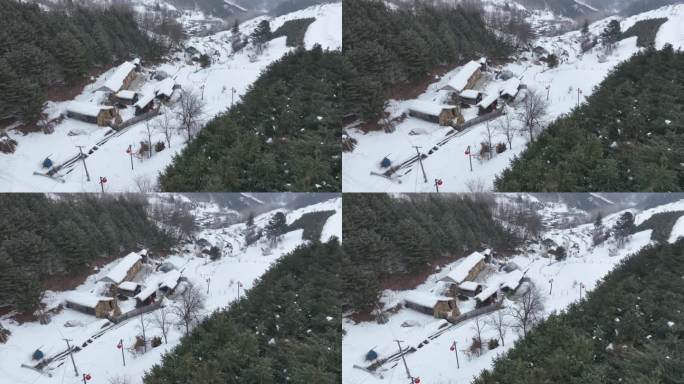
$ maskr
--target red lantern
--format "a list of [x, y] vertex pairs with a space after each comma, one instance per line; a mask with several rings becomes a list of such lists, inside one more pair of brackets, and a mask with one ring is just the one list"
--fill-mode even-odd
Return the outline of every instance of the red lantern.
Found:
[[468, 155], [470, 155], [470, 147], [468, 147], [465, 152], [466, 157]]
[[91, 376], [90, 374], [86, 374], [85, 377], [86, 380], [89, 381], [90, 381], [92, 377]]
[[443, 182], [443, 180], [439, 179], [438, 178], [436, 182], [438, 186], [442, 186]]
[[101, 183], [107, 183], [107, 178], [105, 177], [101, 177]]
[[420, 384], [421, 381], [420, 378], [416, 377], [415, 379], [414, 377], [414, 383], [416, 384]]
[[131, 153], [131, 147], [130, 146], [126, 149], [126, 153], [129, 154]]
[[121, 349], [123, 346], [121, 342], [119, 342], [116, 347], [118, 348], [116, 349]]
[[455, 349], [456, 348], [452, 345], [450, 348], [450, 351], [454, 351]]

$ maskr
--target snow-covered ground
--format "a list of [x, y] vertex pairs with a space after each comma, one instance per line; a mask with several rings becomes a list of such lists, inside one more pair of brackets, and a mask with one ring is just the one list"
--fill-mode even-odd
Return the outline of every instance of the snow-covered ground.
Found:
[[[442, 320], [402, 307], [399, 311], [389, 316], [389, 321], [383, 325], [372, 322], [354, 323], [350, 318], [343, 321], [344, 330], [342, 367], [344, 384], [407, 383], [402, 361], [398, 360], [384, 365], [372, 374], [354, 366], [366, 367], [370, 364], [365, 359], [365, 354], [373, 348], [381, 358], [397, 351], [395, 340], [404, 340], [403, 347], [415, 347], [417, 352], [406, 354], [406, 360], [412, 375], [427, 383], [450, 384], [469, 382], [484, 369], [491, 368], [494, 359], [509, 349], [520, 336], [510, 329], [505, 336], [505, 346], [484, 352], [481, 356], [468, 358], [465, 352], [475, 334], [473, 327], [475, 320], [469, 320], [458, 324], [432, 340], [427, 338], [448, 323]], [[566, 229], [549, 229], [542, 235], [542, 239], [550, 239], [569, 250], [567, 259], [561, 262], [553, 261], [546, 257], [540, 245], [534, 245], [507, 259], [523, 271], [532, 284], [539, 288], [544, 297], [545, 315], [561, 310], [580, 299], [580, 289], [583, 298], [587, 291], [593, 290], [603, 277], [625, 258], [651, 243], [651, 229], [631, 235], [624, 248], [617, 248], [613, 239], [595, 247], [592, 244], [593, 223]], [[438, 270], [415, 289], [407, 291], [384, 291], [382, 297], [384, 308], [388, 309], [402, 302], [403, 298], [412, 292], [420, 292], [432, 295], [441, 295], [446, 287], [439, 281], [459, 260]], [[499, 272], [496, 267], [489, 266], [475, 280], [486, 286], [498, 286], [506, 272]], [[638, 223], [658, 212], [684, 209], [684, 200], [678, 202], [639, 212], [632, 209]], [[549, 204], [539, 209], [546, 222], [553, 222], [553, 216], [566, 214], [569, 209], [558, 204]], [[604, 217], [603, 222], [604, 227], [612, 227], [623, 211]], [[481, 335], [484, 341], [498, 337], [494, 327], [487, 327]], [[684, 236], [684, 222], [681, 218], [673, 229], [673, 236]], [[456, 358], [450, 347], [455, 340], [457, 344], [461, 369], [456, 368]], [[473, 308], [471, 301], [458, 303], [462, 313]], [[504, 307], [518, 305], [513, 301], [505, 299]]]
[[[75, 377], [71, 363], [67, 358], [48, 364], [51, 377], [20, 366], [31, 363], [31, 354], [39, 347], [48, 357], [66, 349], [63, 338], [71, 339], [72, 345], [85, 346], [80, 352], [74, 354], [74, 358], [81, 374], [86, 373], [91, 375], [95, 383], [106, 383], [112, 378], [128, 377], [130, 384], [141, 383], [144, 372], [160, 361], [162, 355], [178, 344], [183, 331], [172, 326], [167, 343], [152, 349], [143, 354], [135, 354], [129, 349], [135, 341], [135, 336], [141, 334], [139, 328], [140, 318], [136, 317], [106, 330], [99, 338], [92, 337], [110, 324], [106, 319], [99, 319], [65, 307], [59, 314], [53, 316], [50, 324], [26, 323], [21, 325], [3, 318], [2, 325], [12, 333], [7, 343], [0, 345], [0, 384], [78, 384], [82, 382], [81, 377]], [[162, 261], [172, 263], [182, 276], [200, 287], [207, 294], [205, 316], [215, 310], [227, 307], [240, 295], [251, 288], [255, 279], [262, 275], [275, 261], [305, 242], [302, 238], [302, 229], [286, 233], [276, 248], [270, 249], [265, 239], [246, 247], [244, 240], [245, 223], [241, 223], [223, 228], [203, 228], [196, 236], [224, 249], [224, 257], [212, 263], [207, 256], [198, 257], [196, 244], [188, 244]], [[335, 210], [336, 214], [329, 218], [325, 225], [321, 240], [326, 241], [331, 235], [341, 239], [341, 197], [292, 211], [284, 211], [289, 223], [306, 212]], [[104, 285], [97, 281], [117, 264], [117, 260], [96, 271], [74, 290], [83, 293], [103, 293]], [[233, 213], [208, 202], [197, 205], [193, 210], [200, 223], [217, 214], [228, 214]], [[164, 277], [164, 273], [146, 266], [136, 277], [134, 281], [151, 286]], [[49, 307], [55, 307], [74, 291], [62, 292], [48, 292], [45, 301]], [[264, 228], [275, 210], [255, 217], [255, 226]], [[161, 331], [150, 324], [146, 331], [148, 338], [161, 335]], [[121, 350], [116, 347], [121, 338], [125, 347], [126, 367], [122, 365]], [[133, 303], [129, 300], [120, 302], [123, 311], [132, 308]], [[154, 312], [144, 315], [149, 321], [155, 316]], [[65, 322], [70, 322], [74, 327], [65, 327]]]
[[[429, 181], [425, 182], [417, 162], [409, 168], [401, 170], [390, 179], [371, 174], [387, 171], [379, 166], [384, 157], [388, 157], [394, 164], [398, 164], [416, 155], [414, 146], [421, 146], [421, 152], [426, 154], [443, 139], [450, 129], [409, 116], [398, 124], [394, 133], [389, 134], [379, 131], [366, 133], [354, 128], [347, 129], [348, 134], [359, 142], [353, 152], [343, 152], [343, 192], [435, 192], [434, 180], [441, 179], [443, 183], [439, 191], [491, 190], [496, 176], [509, 166], [511, 160], [525, 149], [529, 139], [526, 134], [516, 134], [509, 149], [489, 160], [473, 157], [473, 172], [470, 171], [469, 158], [464, 154], [469, 145], [479, 153], [481, 142], [485, 141], [486, 122], [466, 129], [422, 161]], [[628, 59], [642, 48], [636, 47], [636, 36], [620, 41], [613, 53], [604, 57], [602, 49], [598, 47], [586, 53], [581, 53], [581, 35], [578, 30], [560, 36], [539, 38], [532, 46], [540, 46], [562, 58], [558, 68], [548, 69], [546, 65], [535, 60], [532, 53], [525, 54], [526, 61], [518, 61], [504, 65], [502, 69], [510, 71], [524, 84], [548, 98], [549, 106], [546, 122], [550, 122], [570, 111], [586, 98], [617, 64]], [[660, 29], [656, 38], [656, 48], [660, 49], [667, 43], [671, 43], [675, 49], [684, 46], [684, 4], [668, 6], [620, 20], [623, 32], [639, 20], [667, 17], [668, 21]], [[445, 94], [438, 90], [461, 69], [456, 68], [435, 81], [416, 99], [428, 101], [441, 101]], [[488, 73], [474, 87], [486, 93], [496, 92], [503, 82], [494, 79], [492, 74]], [[390, 100], [387, 111], [394, 117], [406, 112], [410, 100]], [[590, 25], [590, 32], [598, 36], [614, 16]], [[514, 115], [519, 108], [514, 103], [509, 110], [513, 128], [521, 128]], [[506, 141], [505, 135], [496, 130], [491, 141], [495, 144]], [[463, 110], [466, 120], [473, 118], [477, 113], [472, 108]], [[489, 122], [490, 128], [498, 125], [504, 116]], [[562, 57], [563, 52], [567, 52], [567, 60]], [[520, 94], [516, 100], [524, 98]]]
[[[109, 128], [83, 122], [65, 117], [52, 134], [34, 133], [24, 135], [15, 131], [9, 131], [9, 136], [19, 142], [15, 154], [0, 154], [0, 192], [100, 192], [100, 177], [106, 177], [105, 191], [135, 192], [155, 190], [158, 175], [186, 145], [187, 136], [181, 131], [173, 135], [170, 147], [147, 158], [135, 158], [132, 171], [129, 155], [126, 151], [130, 144], [137, 149], [142, 141], [147, 139], [146, 122], [140, 122], [121, 132], [115, 133]], [[195, 91], [206, 104], [203, 117], [205, 121], [225, 111], [240, 98], [266, 67], [294, 48], [285, 46], [286, 37], [271, 40], [262, 55], [255, 58], [250, 46], [237, 53], [232, 52], [229, 30], [209, 36], [188, 38], [184, 46], [192, 46], [212, 55], [212, 65], [204, 70], [196, 63], [187, 63], [183, 53], [177, 54], [166, 62], [146, 70], [133, 85], [135, 91], [144, 92], [153, 90], [157, 80], [148, 80], [152, 71], [165, 71], [182, 89]], [[341, 27], [342, 9], [341, 2], [314, 6], [275, 18], [261, 17], [241, 23], [241, 34], [250, 34], [261, 20], [268, 19], [274, 31], [287, 20], [316, 17], [307, 30], [304, 43], [310, 49], [315, 43], [332, 50], [341, 49], [342, 33]], [[36, 172], [44, 173], [48, 170], [41, 167], [46, 156], [56, 164], [61, 164], [79, 153], [76, 146], [83, 146], [85, 152], [97, 147], [85, 160], [90, 177], [88, 182], [85, 169], [80, 162], [57, 173], [56, 179], [32, 174]], [[111, 68], [85, 87], [75, 100], [82, 102], [101, 103], [106, 95], [97, 90], [115, 70]], [[69, 101], [48, 103], [48, 113], [54, 118], [65, 112]], [[159, 130], [152, 132], [152, 142], [164, 141], [164, 134]], [[178, 106], [173, 106], [167, 111], [174, 125], [178, 125], [175, 115]], [[124, 120], [133, 116], [132, 107], [120, 111]], [[148, 121], [153, 128], [161, 116]], [[109, 140], [99, 145], [105, 139]]]

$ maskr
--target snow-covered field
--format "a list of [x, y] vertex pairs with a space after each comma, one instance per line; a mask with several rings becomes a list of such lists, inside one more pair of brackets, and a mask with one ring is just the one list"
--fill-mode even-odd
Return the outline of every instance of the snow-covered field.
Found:
[[[458, 324], [432, 340], [427, 338], [447, 322], [403, 307], [398, 312], [389, 316], [389, 322], [381, 325], [374, 322], [355, 323], [349, 319], [344, 320], [343, 355], [343, 384], [406, 383], [407, 379], [402, 362], [397, 360], [382, 366], [373, 375], [354, 366], [366, 367], [370, 364], [365, 359], [365, 354], [373, 348], [381, 358], [397, 351], [395, 340], [404, 340], [403, 347], [415, 347], [417, 352], [406, 354], [406, 360], [412, 375], [427, 383], [450, 384], [469, 382], [484, 369], [491, 368], [494, 359], [509, 349], [520, 336], [510, 329], [505, 336], [505, 346], [487, 351], [480, 356], [469, 359], [465, 352], [475, 334], [473, 327], [475, 320], [469, 320]], [[550, 229], [542, 235], [542, 239], [550, 239], [569, 250], [567, 259], [561, 262], [553, 261], [544, 256], [540, 245], [535, 245], [505, 260], [515, 264], [530, 280], [529, 284], [535, 285], [544, 296], [545, 314], [561, 310], [580, 299], [580, 289], [584, 298], [587, 290], [592, 291], [603, 277], [622, 260], [650, 243], [651, 229], [631, 235], [624, 248], [617, 248], [612, 239], [596, 247], [592, 246], [592, 223], [568, 229]], [[460, 260], [437, 271], [422, 284], [410, 291], [384, 291], [381, 299], [386, 309], [398, 305], [410, 292], [420, 292], [432, 295], [441, 295], [446, 287], [438, 280], [457, 264]], [[505, 274], [490, 266], [477, 277], [476, 281], [486, 286], [498, 286]], [[684, 208], [684, 200], [640, 212], [632, 209], [637, 223], [657, 212], [677, 210]], [[553, 222], [553, 216], [566, 214], [569, 209], [556, 203], [540, 209], [547, 222]], [[681, 218], [675, 226], [670, 241], [684, 235], [684, 222]], [[482, 334], [483, 341], [499, 337], [494, 327], [487, 327]], [[603, 226], [608, 227], [613, 226], [622, 211], [603, 218]], [[457, 345], [461, 368], [456, 367], [456, 358], [450, 347], [455, 340]], [[462, 313], [473, 308], [471, 301], [458, 303]], [[513, 301], [505, 299], [504, 307], [518, 305]]]
[[[517, 134], [513, 140], [511, 148], [489, 160], [473, 157], [473, 172], [470, 171], [469, 158], [464, 154], [469, 145], [479, 153], [481, 142], [485, 141], [486, 122], [468, 128], [423, 160], [428, 179], [426, 183], [417, 162], [409, 168], [401, 170], [390, 179], [374, 175], [370, 172], [382, 173], [387, 170], [379, 166], [383, 158], [388, 157], [394, 164], [398, 164], [416, 155], [414, 146], [421, 146], [421, 153], [427, 153], [442, 140], [450, 129], [412, 117], [408, 117], [398, 124], [394, 133], [389, 134], [379, 131], [366, 133], [354, 128], [347, 129], [348, 134], [357, 140], [358, 144], [353, 152], [343, 152], [343, 192], [435, 192], [434, 180], [441, 179], [443, 183], [439, 191], [491, 190], [496, 176], [509, 166], [511, 160], [525, 149], [529, 139], [526, 134]], [[567, 60], [562, 58], [559, 67], [549, 70], [545, 63], [536, 62], [532, 53], [525, 54], [526, 61], [518, 61], [504, 65], [502, 69], [511, 71], [524, 84], [548, 98], [549, 107], [546, 121], [549, 122], [570, 111], [586, 98], [617, 64], [628, 59], [642, 48], [636, 47], [636, 37], [621, 40], [611, 55], [604, 56], [600, 47], [581, 55], [581, 36], [579, 30], [559, 36], [539, 38], [532, 46], [540, 46], [560, 57], [567, 51]], [[620, 20], [623, 32], [639, 20], [667, 17], [668, 21], [660, 28], [656, 38], [656, 48], [660, 49], [667, 43], [671, 43], [675, 49], [684, 46], [684, 4], [668, 6]], [[441, 101], [444, 94], [438, 90], [461, 69], [456, 68], [431, 84], [417, 99], [427, 101]], [[493, 79], [493, 74], [487, 74], [478, 83], [475, 88], [486, 93], [496, 92], [503, 82]], [[410, 100], [390, 100], [387, 111], [394, 117], [406, 112]], [[589, 32], [598, 36], [614, 16], [591, 24]], [[514, 102], [509, 114], [514, 128], [522, 127], [515, 117], [517, 108]], [[492, 140], [493, 144], [506, 141], [505, 134], [495, 131]], [[466, 120], [473, 118], [476, 112], [472, 108], [463, 110]], [[496, 126], [504, 117], [489, 121], [490, 128]], [[518, 101], [524, 97], [518, 95]]]
[[[85, 346], [80, 352], [74, 354], [74, 358], [81, 374], [86, 373], [91, 375], [94, 383], [108, 383], [109, 379], [127, 377], [130, 384], [141, 383], [144, 372], [160, 361], [162, 355], [178, 344], [183, 331], [176, 327], [171, 328], [167, 344], [154, 348], [143, 354], [133, 353], [130, 349], [135, 340], [135, 336], [141, 334], [139, 327], [140, 319], [136, 317], [110, 328], [97, 338], [92, 336], [111, 325], [108, 321], [65, 308], [62, 312], [53, 316], [51, 324], [25, 323], [21, 325], [3, 318], [2, 325], [12, 333], [7, 343], [0, 345], [0, 384], [78, 384], [83, 380], [75, 376], [69, 359], [62, 359], [49, 364], [50, 376], [21, 367], [21, 364], [30, 364], [32, 354], [38, 347], [49, 357], [66, 349], [63, 338], [72, 339], [72, 345]], [[205, 316], [215, 310], [227, 307], [240, 295], [251, 288], [255, 279], [262, 275], [275, 261], [305, 242], [302, 238], [302, 229], [286, 233], [276, 248], [270, 249], [265, 239], [249, 246], [244, 243], [245, 224], [241, 223], [223, 228], [213, 229], [203, 228], [196, 236], [224, 249], [224, 257], [212, 263], [207, 256], [199, 257], [195, 243], [187, 245], [162, 261], [172, 263], [175, 268], [207, 294]], [[332, 235], [341, 238], [341, 197], [293, 211], [279, 210], [285, 212], [289, 223], [306, 212], [335, 210], [336, 214], [329, 218], [324, 227], [321, 240], [326, 242]], [[104, 288], [99, 279], [104, 276], [117, 264], [117, 260], [96, 271], [74, 290], [83, 293], [101, 293]], [[209, 203], [198, 204], [194, 212], [200, 223], [218, 214], [229, 214], [233, 212]], [[166, 275], [146, 266], [135, 278], [136, 282], [150, 286]], [[65, 292], [48, 292], [45, 301], [49, 307], [56, 307], [73, 291]], [[263, 228], [276, 210], [255, 217], [255, 226]], [[150, 324], [146, 331], [148, 338], [161, 335], [161, 331]], [[126, 362], [125, 369], [122, 364], [121, 351], [116, 345], [123, 338]], [[129, 300], [120, 302], [121, 310], [131, 309], [133, 303]], [[155, 316], [154, 312], [144, 315], [149, 321]], [[65, 322], [73, 323], [74, 327], [64, 327]], [[172, 297], [167, 303], [174, 303]]]
[[[140, 142], [147, 139], [146, 122], [140, 122], [121, 132], [115, 133], [109, 128], [83, 122], [65, 117], [52, 134], [34, 133], [26, 135], [11, 130], [7, 133], [19, 143], [15, 154], [0, 154], [0, 192], [100, 192], [100, 177], [106, 177], [105, 191], [136, 192], [154, 190], [159, 173], [172, 162], [172, 158], [184, 148], [187, 138], [181, 130], [172, 136], [170, 147], [147, 158], [135, 158], [132, 171], [127, 149], [131, 144], [134, 149], [140, 147]], [[203, 116], [205, 121], [228, 109], [232, 102], [237, 102], [266, 67], [294, 48], [285, 46], [285, 36], [270, 41], [262, 54], [255, 58], [251, 54], [253, 50], [251, 45], [236, 54], [232, 52], [229, 30], [209, 36], [188, 38], [184, 46], [192, 46], [212, 56], [212, 65], [204, 70], [196, 63], [187, 64], [183, 53], [178, 54], [158, 66], [145, 68], [147, 72], [134, 82], [133, 90], [143, 92], [154, 89], [156, 80], [149, 80], [149, 74], [155, 71], [165, 71], [182, 89], [195, 91], [206, 104]], [[330, 3], [311, 7], [275, 18], [260, 17], [240, 24], [241, 34], [250, 34], [261, 20], [268, 19], [273, 31], [288, 20], [312, 17], [317, 18], [309, 27], [305, 36], [305, 45], [310, 49], [315, 43], [332, 50], [341, 49], [342, 34], [341, 23], [342, 3]], [[85, 160], [91, 178], [88, 182], [84, 166], [79, 162], [58, 172], [55, 179], [32, 174], [36, 172], [44, 173], [48, 170], [41, 167], [46, 156], [56, 164], [61, 164], [79, 153], [76, 146], [83, 146], [85, 152], [97, 147]], [[85, 87], [75, 100], [81, 102], [100, 103], [106, 95], [97, 90], [115, 70], [110, 69]], [[48, 113], [54, 118], [65, 112], [69, 101], [48, 103]], [[163, 133], [158, 130], [152, 133], [152, 142], [165, 141]], [[133, 116], [132, 107], [120, 111], [124, 120]], [[171, 107], [167, 112], [177, 126], [175, 112], [179, 106]], [[148, 120], [152, 128], [161, 116]], [[96, 145], [106, 138], [106, 143]]]

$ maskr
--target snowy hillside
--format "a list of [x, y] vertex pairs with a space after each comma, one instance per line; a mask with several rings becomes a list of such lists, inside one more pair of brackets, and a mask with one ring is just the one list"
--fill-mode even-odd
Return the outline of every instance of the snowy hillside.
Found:
[[[175, 326], [171, 327], [167, 342], [144, 353], [134, 350], [135, 336], [141, 334], [139, 315], [116, 324], [69, 308], [63, 308], [56, 311], [48, 325], [31, 322], [20, 324], [6, 316], [1, 319], [4, 327], [12, 332], [10, 339], [0, 347], [0, 382], [18, 384], [80, 384], [83, 378], [75, 376], [70, 359], [62, 353], [66, 348], [63, 338], [71, 339], [71, 344], [82, 349], [72, 355], [81, 374], [90, 374], [94, 383], [106, 383], [110, 380], [127, 378], [126, 383], [141, 383], [144, 372], [161, 361], [161, 356], [179, 343], [183, 331]], [[214, 227], [212, 218], [234, 213], [215, 204], [204, 202], [195, 206], [192, 211], [201, 227], [194, 241], [182, 245], [166, 257], [158, 258], [153, 255], [132, 280], [144, 286], [144, 292], [170, 280], [170, 275], [180, 276], [180, 282], [175, 291], [164, 298], [164, 305], [171, 306], [179, 300], [178, 296], [191, 284], [198, 287], [206, 296], [206, 306], [202, 313], [205, 317], [213, 311], [228, 307], [239, 295], [243, 296], [253, 285], [255, 280], [265, 272], [275, 261], [304, 243], [301, 229], [285, 233], [274, 248], [264, 238], [248, 246], [245, 241], [246, 224], [242, 223], [224, 227]], [[57, 307], [76, 294], [80, 297], [91, 297], [107, 295], [105, 283], [99, 280], [117, 268], [121, 258], [97, 270], [71, 292], [48, 292], [44, 300], [48, 309]], [[289, 223], [307, 212], [336, 211], [325, 223], [321, 239], [326, 240], [333, 235], [341, 239], [341, 199], [339, 198], [291, 211], [282, 209]], [[46, 365], [43, 374], [21, 365], [33, 366], [38, 362], [30, 357], [39, 348], [45, 355], [45, 359], [56, 358]], [[272, 211], [255, 217], [255, 229], [263, 229], [276, 211]], [[213, 261], [205, 253], [209, 246], [217, 246], [224, 253], [220, 259]], [[118, 301], [121, 312], [127, 312], [135, 307], [134, 299]], [[146, 326], [147, 339], [161, 335], [161, 331], [152, 324]], [[144, 314], [145, 321], [151, 321], [160, 309]], [[152, 197], [153, 203], [168, 201], [168, 196]], [[123, 339], [123, 352], [126, 364], [123, 368], [122, 351], [116, 347]]]
[[[388, 316], [388, 323], [362, 322], [356, 323], [350, 319], [344, 320], [343, 327], [346, 333], [343, 339], [343, 384], [376, 383], [403, 383], [407, 382], [405, 370], [400, 358], [391, 356], [398, 351], [395, 340], [402, 340], [404, 349], [415, 349], [404, 356], [413, 377], [419, 377], [421, 382], [447, 384], [469, 382], [484, 369], [491, 368], [493, 360], [500, 354], [508, 350], [520, 336], [511, 328], [505, 335], [505, 345], [486, 351], [480, 356], [468, 354], [467, 350], [475, 336], [475, 317], [453, 324], [402, 306], [404, 299], [417, 294], [432, 297], [445, 294], [445, 285], [440, 280], [461, 263], [462, 258], [437, 270], [413, 290], [403, 291], [385, 290], [381, 299]], [[548, 229], [541, 236], [544, 242], [562, 246], [568, 250], [567, 259], [558, 262], [549, 257], [543, 244], [530, 244], [517, 254], [504, 258], [496, 258], [473, 280], [486, 287], [499, 287], [508, 282], [512, 273], [524, 274], [519, 292], [502, 300], [504, 309], [519, 306], [521, 286], [535, 286], [543, 296], [545, 315], [562, 310], [594, 289], [603, 277], [625, 258], [651, 243], [651, 229], [630, 235], [621, 249], [612, 238], [596, 247], [592, 242], [592, 223], [566, 229]], [[683, 210], [684, 199], [675, 203], [642, 211], [633, 210], [637, 224], [657, 212]], [[550, 222], [568, 212], [568, 208], [556, 203], [548, 203], [538, 209], [545, 221]], [[481, 338], [486, 341], [499, 338], [496, 328], [486, 325]], [[670, 241], [684, 235], [684, 221], [680, 218], [674, 226]], [[610, 229], [625, 210], [603, 218], [603, 226]], [[457, 301], [462, 314], [475, 308], [473, 300]], [[365, 369], [374, 363], [390, 357], [374, 371]], [[460, 368], [456, 366], [455, 352], [449, 348], [456, 342]], [[368, 360], [366, 354], [373, 349], [377, 355], [377, 360]], [[498, 198], [513, 201], [514, 196]], [[489, 315], [482, 315], [481, 320], [487, 319]]]
[[[498, 126], [506, 121], [506, 116], [495, 118], [486, 123], [480, 123], [456, 132], [437, 124], [406, 115], [413, 100], [390, 100], [386, 111], [392, 119], [396, 119], [396, 131], [390, 134], [379, 131], [365, 133], [353, 127], [348, 127], [347, 133], [359, 142], [354, 151], [343, 153], [343, 184], [345, 192], [428, 192], [435, 191], [435, 179], [443, 180], [439, 191], [463, 191], [492, 190], [495, 176], [509, 166], [511, 160], [525, 149], [529, 139], [527, 134], [516, 133], [508, 147], [506, 136]], [[570, 111], [585, 99], [616, 65], [628, 59], [640, 49], [636, 44], [637, 37], [630, 37], [619, 42], [612, 53], [605, 55], [599, 47], [582, 54], [581, 32], [574, 31], [557, 37], [542, 37], [532, 44], [560, 57], [560, 66], [551, 69], [532, 51], [524, 53], [516, 61], [486, 71], [473, 88], [487, 95], [497, 95], [507, 84], [495, 74], [501, 72], [508, 72], [519, 79], [528, 89], [535, 90], [548, 100], [549, 107], [545, 122], [549, 122]], [[642, 19], [669, 18], [657, 32], [655, 48], [661, 48], [668, 42], [676, 49], [684, 46], [684, 4], [668, 6], [620, 20], [623, 31]], [[456, 68], [437, 79], [417, 99], [428, 103], [445, 104], [445, 94], [442, 89], [462, 68]], [[395, 167], [417, 156], [414, 146], [419, 146], [427, 176], [427, 183], [417, 162], [404, 166], [389, 177], [385, 177], [386, 168], [380, 165], [385, 157]], [[510, 119], [510, 131], [520, 131], [521, 125], [514, 116], [521, 110], [526, 90], [522, 89], [516, 99], [505, 108]], [[492, 144], [506, 143], [507, 150], [488, 159], [488, 155], [480, 156], [481, 143], [486, 140], [488, 127], [492, 130]], [[589, 31], [598, 36], [615, 16], [590, 24]], [[466, 121], [473, 119], [478, 115], [475, 107], [462, 110]], [[472, 172], [469, 156], [465, 155], [469, 146], [472, 150]]]
[[[172, 92], [171, 102], [161, 115], [134, 124], [117, 131], [69, 117], [59, 118], [65, 116], [71, 102], [101, 104], [106, 102], [106, 94], [100, 89], [115, 72], [114, 67], [89, 83], [73, 100], [61, 102], [48, 102], [47, 113], [57, 122], [53, 134], [33, 133], [26, 135], [10, 130], [8, 135], [19, 143], [14, 154], [0, 154], [0, 191], [11, 192], [33, 191], [66, 192], [96, 192], [101, 190], [100, 178], [105, 177], [104, 191], [150, 191], [155, 189], [157, 176], [186, 145], [187, 135], [181, 131], [174, 132], [164, 150], [155, 153], [149, 158], [139, 151], [141, 141], [147, 141], [150, 127], [152, 143], [167, 142], [163, 131], [155, 127], [166, 116], [173, 127], [180, 125], [177, 115], [179, 107], [176, 102], [181, 89], [191, 91], [198, 95], [206, 105], [200, 120], [205, 122], [229, 108], [232, 103], [236, 103], [267, 66], [295, 48], [286, 46], [286, 37], [279, 37], [269, 42], [261, 55], [255, 55], [251, 44], [238, 52], [232, 52], [229, 30], [209, 36], [189, 38], [184, 44], [186, 52], [179, 52], [165, 62], [155, 66], [144, 66], [129, 88], [141, 95], [152, 95], [165, 88]], [[315, 6], [276, 18], [261, 17], [241, 23], [240, 32], [248, 36], [262, 19], [269, 19], [273, 31], [289, 19], [316, 18], [305, 34], [305, 45], [309, 48], [316, 44], [332, 50], [341, 49], [341, 2]], [[204, 69], [186, 53], [190, 51], [210, 55], [212, 64]], [[130, 107], [118, 111], [124, 121], [134, 118], [134, 108]], [[86, 162], [87, 171], [78, 159], [79, 145], [87, 155]], [[52, 163], [51, 167], [61, 167], [57, 172], [43, 164], [47, 157]], [[133, 148], [134, 156], [129, 156], [128, 147]], [[167, 75], [168, 79], [160, 80], [154, 78]]]

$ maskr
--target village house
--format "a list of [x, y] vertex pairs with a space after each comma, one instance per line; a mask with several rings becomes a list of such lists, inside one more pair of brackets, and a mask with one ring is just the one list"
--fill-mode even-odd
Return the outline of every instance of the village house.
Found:
[[144, 289], [139, 293], [135, 296], [136, 304], [136, 308], [137, 308], [149, 305], [155, 302], [157, 295], [157, 289], [153, 286], [149, 286]]
[[133, 105], [138, 99], [138, 95], [136, 92], [128, 90], [122, 90], [111, 96], [112, 102], [121, 104], [126, 105]]
[[462, 107], [466, 107], [466, 108], [471, 106], [476, 105], [481, 101], [483, 96], [482, 92], [476, 90], [468, 89], [460, 93], [459, 98]]
[[110, 93], [117, 93], [120, 91], [128, 88], [136, 75], [136, 65], [133, 63], [128, 61], [123, 63], [118, 67], [114, 71], [106, 80], [104, 84], [96, 90]]
[[135, 111], [135, 115], [139, 115], [148, 112], [154, 108], [154, 104], [155, 94], [153, 93], [148, 93], [141, 96], [139, 100], [134, 104]]
[[473, 281], [477, 276], [485, 267], [485, 256], [479, 252], [474, 252], [466, 257], [461, 259], [461, 261], [448, 272], [440, 281], [446, 282], [448, 284], [459, 285], [466, 281]]
[[452, 283], [451, 287], [458, 287], [457, 292], [452, 292], [452, 295], [455, 296], [460, 295], [468, 297], [474, 297], [482, 291], [482, 285], [478, 283], [471, 281], [466, 281], [458, 285]]
[[167, 101], [171, 99], [175, 90], [180, 88], [180, 85], [176, 84], [172, 78], [168, 77], [158, 83], [155, 90], [155, 97], [162, 101]]
[[159, 289], [161, 293], [168, 294], [172, 294], [177, 287], [182, 277], [180, 271], [173, 269], [168, 272], [164, 275], [162, 279], [159, 283]]
[[414, 100], [409, 107], [409, 115], [424, 120], [444, 126], [449, 126], [455, 123], [460, 124], [464, 121], [458, 106], [452, 105], [440, 104], [418, 100]]
[[500, 287], [501, 291], [505, 293], [515, 293], [515, 292], [521, 284], [525, 274], [519, 270], [513, 270], [505, 275], [502, 282], [501, 281]]
[[477, 104], [478, 110], [478, 114], [481, 115], [495, 111], [498, 105], [498, 94], [492, 94], [485, 97]]
[[521, 87], [521, 81], [516, 77], [512, 77], [504, 82], [501, 88], [500, 93], [500, 97], [505, 101], [511, 101], [515, 99], [518, 94]]
[[117, 316], [121, 314], [120, 308], [118, 306], [116, 299], [109, 297], [98, 296], [90, 294], [78, 292], [73, 292], [66, 297], [66, 307], [100, 318], [105, 318], [110, 315]]
[[480, 308], [486, 306], [496, 303], [498, 295], [498, 287], [487, 287], [481, 292], [477, 295], [475, 297], [476, 304], [476, 308]]
[[453, 297], [437, 296], [427, 293], [413, 291], [409, 293], [404, 300], [405, 307], [418, 311], [437, 318], [442, 318], [446, 319], [456, 317], [461, 314]]
[[121, 119], [116, 108], [112, 106], [98, 105], [89, 103], [75, 102], [70, 102], [67, 106], [67, 117], [102, 126], [107, 126], [109, 122], [113, 120], [118, 121]]
[[129, 281], [124, 281], [117, 286], [117, 294], [127, 297], [133, 297], [138, 294], [141, 290], [141, 285], [137, 283]]
[[480, 78], [482, 73], [482, 67], [480, 62], [476, 61], [470, 61], [462, 67], [460, 71], [448, 81], [448, 83], [442, 89], [451, 91], [459, 94], [467, 89], [472, 89]]
[[135, 252], [131, 252], [126, 256], [99, 281], [109, 282], [117, 285], [125, 281], [131, 280], [142, 268], [142, 256]]

